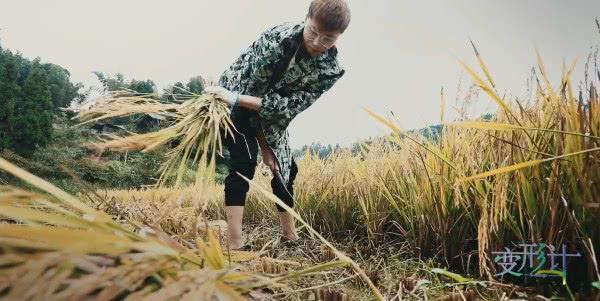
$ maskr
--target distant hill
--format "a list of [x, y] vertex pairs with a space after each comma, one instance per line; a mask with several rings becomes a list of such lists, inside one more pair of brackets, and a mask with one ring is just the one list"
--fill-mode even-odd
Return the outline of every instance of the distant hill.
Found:
[[[360, 144], [365, 144], [369, 145], [373, 142], [374, 138], [370, 137], [370, 138], [354, 143], [349, 147], [340, 147], [340, 145], [314, 143], [310, 145], [305, 145], [299, 148], [293, 150], [293, 154], [294, 158], [302, 158], [309, 147], [312, 153], [318, 153], [320, 158], [325, 158], [333, 152], [337, 150], [346, 149], [351, 149], [353, 154], [357, 154], [360, 150]], [[437, 142], [444, 126], [438, 123], [437, 125], [433, 125], [422, 128], [409, 130], [408, 133], [412, 134], [417, 133], [433, 142]], [[482, 114], [481, 120], [488, 121], [493, 119], [494, 115], [490, 113]]]

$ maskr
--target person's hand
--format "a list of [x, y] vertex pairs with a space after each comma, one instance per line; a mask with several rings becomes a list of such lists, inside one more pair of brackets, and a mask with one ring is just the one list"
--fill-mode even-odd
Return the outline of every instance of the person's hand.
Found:
[[273, 174], [274, 174], [279, 171], [279, 168], [277, 160], [271, 150], [263, 150], [262, 155], [263, 153], [263, 161], [270, 169]]
[[229, 105], [227, 106], [233, 106], [236, 100], [239, 96], [238, 92], [233, 92], [226, 89], [220, 86], [209, 86], [204, 89], [204, 93], [214, 94], [217, 98], [223, 101]]

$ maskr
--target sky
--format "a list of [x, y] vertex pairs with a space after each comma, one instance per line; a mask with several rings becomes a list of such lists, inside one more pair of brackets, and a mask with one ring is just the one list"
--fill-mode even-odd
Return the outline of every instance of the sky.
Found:
[[[386, 129], [369, 116], [362, 108], [367, 108], [383, 114], [394, 112], [400, 127], [408, 130], [440, 122], [440, 88], [444, 88], [447, 100], [445, 111], [446, 121], [458, 116], [454, 106], [471, 81], [460, 67], [459, 59], [475, 66], [476, 60], [468, 40], [473, 39], [487, 63], [501, 92], [516, 96], [525, 95], [527, 80], [536, 61], [535, 48], [539, 49], [554, 82], [558, 81], [563, 61], [579, 60], [575, 74], [582, 74], [585, 60], [592, 46], [599, 45], [600, 35], [593, 19], [600, 15], [600, 0], [461, 1], [456, 0], [420, 1], [390, 0], [349, 0], [353, 18], [348, 29], [338, 40], [339, 60], [346, 73], [335, 85], [309, 108], [294, 119], [289, 128], [292, 148], [315, 142], [347, 145], [358, 140], [386, 133]], [[0, 0], [0, 42], [4, 48], [20, 52], [27, 58], [41, 57], [43, 62], [51, 62], [67, 68], [71, 73], [72, 80], [90, 85], [99, 85], [92, 72], [122, 73], [129, 79], [151, 79], [162, 87], [199, 75], [214, 80], [268, 27], [285, 22], [301, 21], [305, 17], [310, 0], [245, 0], [197, 1], [111, 0], [96, 1], [76, 0]], [[497, 109], [490, 99], [481, 95], [473, 111], [473, 115]]]

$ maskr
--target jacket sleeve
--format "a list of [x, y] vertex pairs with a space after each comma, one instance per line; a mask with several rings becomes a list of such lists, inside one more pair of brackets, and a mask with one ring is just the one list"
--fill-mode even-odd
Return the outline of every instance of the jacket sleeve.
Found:
[[272, 27], [265, 31], [261, 35], [250, 47], [246, 55], [248, 59], [246, 66], [248, 67], [240, 73], [241, 78], [247, 81], [247, 91], [254, 91], [258, 92], [263, 91], [269, 86], [269, 82], [273, 74], [274, 68], [275, 65], [282, 55], [282, 50], [280, 46], [281, 37], [277, 27]]
[[283, 96], [275, 92], [270, 92], [264, 95], [259, 113], [260, 119], [273, 123], [279, 124], [286, 126], [293, 118], [313, 104], [320, 96], [331, 88], [334, 84], [343, 74], [343, 71], [340, 75], [321, 81], [318, 85], [312, 84], [306, 89], [292, 92], [289, 95]]

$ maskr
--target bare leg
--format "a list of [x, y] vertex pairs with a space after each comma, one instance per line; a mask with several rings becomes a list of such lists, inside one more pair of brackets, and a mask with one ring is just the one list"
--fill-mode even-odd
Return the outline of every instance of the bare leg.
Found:
[[290, 240], [296, 240], [299, 238], [296, 231], [295, 226], [295, 220], [291, 214], [287, 212], [279, 212], [279, 216], [280, 224], [282, 231], [282, 235], [289, 239]]
[[228, 227], [228, 241], [230, 249], [238, 249], [242, 247], [242, 226], [244, 206], [226, 206], [226, 211]]

